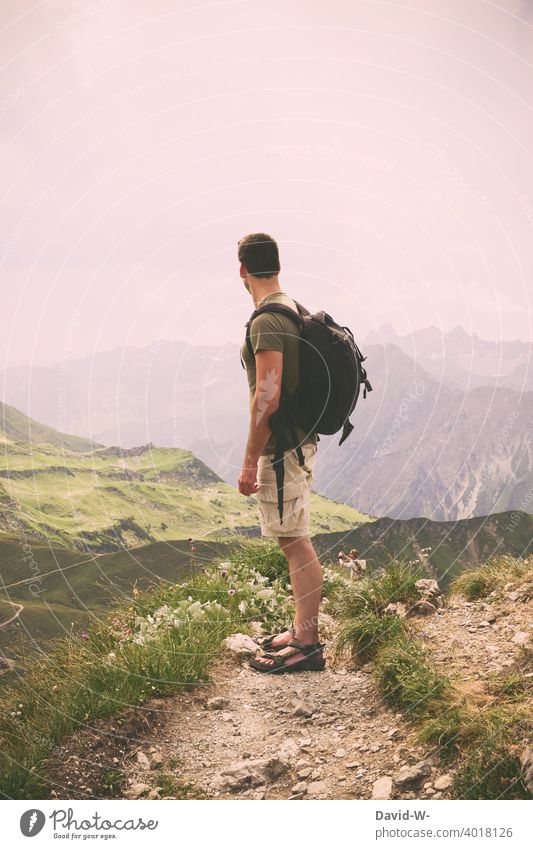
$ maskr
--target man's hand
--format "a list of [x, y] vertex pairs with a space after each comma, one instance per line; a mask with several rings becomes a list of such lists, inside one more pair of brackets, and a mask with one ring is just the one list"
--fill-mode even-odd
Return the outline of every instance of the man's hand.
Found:
[[257, 464], [253, 465], [243, 466], [238, 481], [239, 492], [245, 496], [249, 496], [255, 494], [258, 488], [257, 479]]

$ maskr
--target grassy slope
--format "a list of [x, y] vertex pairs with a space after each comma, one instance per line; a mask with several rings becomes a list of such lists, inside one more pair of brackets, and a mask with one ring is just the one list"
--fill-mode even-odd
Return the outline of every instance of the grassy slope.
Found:
[[4, 434], [9, 440], [21, 440], [31, 444], [38, 444], [45, 443], [72, 451], [89, 451], [99, 446], [88, 439], [62, 433], [54, 429], [29, 418], [12, 406], [0, 402], [0, 434]]
[[[257, 528], [258, 520], [256, 499], [244, 499], [234, 488], [223, 482], [189, 452], [181, 449], [151, 448], [138, 455], [112, 453], [107, 449], [81, 454], [47, 445], [31, 446], [27, 442], [6, 442], [0, 477], [0, 527], [7, 531], [29, 534], [42, 540], [82, 550], [107, 551], [136, 546], [149, 541], [195, 538], [210, 538], [237, 530]], [[313, 531], [349, 529], [368, 518], [352, 508], [315, 495], [313, 499]]]
[[[134, 584], [142, 589], [157, 583], [177, 580], [216, 557], [226, 555], [232, 540], [238, 539], [237, 535], [221, 540], [198, 540], [196, 556], [192, 562], [187, 541], [182, 539], [161, 541], [105, 555], [90, 555], [44, 544], [31, 544], [32, 555], [42, 577], [39, 596], [32, 592], [28, 584], [19, 583], [33, 576], [23, 549], [23, 540], [0, 533], [0, 555], [3, 599], [23, 604], [25, 609], [18, 623], [0, 631], [0, 646], [13, 651], [26, 643], [57, 635], [70, 628], [72, 621], [78, 630], [86, 626], [93, 615], [101, 616], [112, 600], [130, 593]], [[355, 544], [363, 552], [366, 546], [372, 549], [371, 567], [385, 566], [395, 555], [415, 559], [416, 550], [431, 544], [430, 561], [436, 570], [440, 585], [445, 589], [452, 578], [471, 566], [488, 559], [496, 552], [516, 556], [530, 552], [533, 517], [522, 513], [511, 531], [505, 531], [513, 514], [492, 516], [488, 520], [476, 519], [453, 523], [435, 523], [424, 520], [395, 521], [385, 520], [370, 522], [347, 534], [321, 534], [313, 538], [324, 561], [336, 554], [340, 546], [346, 549]], [[6, 603], [0, 610], [1, 620], [8, 619], [14, 608]], [[470, 534], [475, 538], [477, 548], [464, 545]]]

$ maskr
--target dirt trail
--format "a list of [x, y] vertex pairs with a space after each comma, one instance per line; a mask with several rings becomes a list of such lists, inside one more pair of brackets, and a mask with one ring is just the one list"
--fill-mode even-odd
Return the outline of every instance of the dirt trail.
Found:
[[[260, 673], [225, 659], [214, 671], [211, 684], [175, 697], [160, 730], [147, 743], [162, 763], [159, 769], [168, 769], [199, 787], [209, 798], [254, 798], [281, 799], [298, 798], [365, 799], [390, 794], [391, 798], [448, 798], [451, 776], [430, 747], [414, 746], [414, 730], [404, 715], [385, 706], [368, 665], [360, 670], [335, 666], [330, 654], [325, 672], [274, 676]], [[469, 603], [455, 598], [435, 614], [409, 620], [414, 634], [426, 644], [438, 669], [452, 678], [454, 684], [473, 704], [492, 700], [485, 686], [495, 674], [502, 674], [520, 659], [521, 646], [529, 643], [533, 634], [533, 602], [504, 598], [498, 601]], [[134, 758], [128, 775], [132, 788], [144, 783], [157, 788], [157, 771], [140, 769]], [[408, 779], [400, 790], [399, 776], [408, 769], [428, 774]], [[287, 764], [277, 777], [276, 758]]]
[[414, 633], [429, 649], [438, 671], [451, 677], [456, 685], [467, 693], [473, 701], [492, 701], [490, 697], [485, 698], [487, 685], [497, 675], [501, 675], [520, 661], [522, 645], [530, 645], [533, 637], [533, 600], [517, 601], [507, 597], [489, 603], [484, 601], [468, 602], [460, 598], [448, 599], [446, 607], [435, 616], [413, 619], [409, 622]]
[[[84, 740], [67, 741], [55, 752], [53, 773], [59, 798], [110, 797], [103, 777], [115, 772], [121, 782], [113, 786], [126, 798], [158, 798], [287, 799], [449, 798], [454, 769], [439, 763], [438, 753], [428, 746], [414, 745], [416, 726], [383, 702], [369, 664], [359, 669], [334, 663], [331, 642], [327, 642], [325, 672], [276, 675], [258, 673], [226, 651], [211, 670], [210, 682], [132, 710], [130, 719], [97, 724]], [[521, 646], [530, 645], [533, 637], [533, 601], [508, 599], [489, 603], [452, 600], [435, 614], [409, 619], [410, 628], [427, 646], [439, 670], [448, 675], [472, 703], [484, 704], [492, 699], [487, 686], [492, 674], [503, 674], [521, 658]]]
[[[312, 798], [350, 799], [371, 798], [375, 781], [385, 776], [393, 777], [403, 765], [415, 764], [431, 755], [429, 748], [415, 747], [412, 742], [412, 730], [403, 716], [385, 706], [368, 671], [328, 667], [321, 673], [306, 672], [279, 676], [258, 673], [248, 667], [226, 660], [215, 669], [210, 684], [172, 698], [171, 708], [156, 734], [152, 734], [137, 756], [145, 765], [155, 752], [161, 771], [174, 773], [184, 783], [193, 783], [209, 798], [232, 799], [236, 798], [269, 799]], [[134, 797], [143, 783], [157, 788], [157, 771], [147, 770], [133, 758], [128, 775]], [[432, 791], [396, 792], [393, 798], [444, 797], [445, 793]], [[432, 769], [428, 782], [439, 774], [430, 757]]]

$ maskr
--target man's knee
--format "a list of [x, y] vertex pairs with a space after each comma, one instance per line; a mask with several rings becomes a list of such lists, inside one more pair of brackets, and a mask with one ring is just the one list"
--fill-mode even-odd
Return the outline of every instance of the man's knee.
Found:
[[311, 544], [309, 534], [304, 536], [294, 536], [296, 537], [282, 536], [278, 536], [278, 543], [285, 553], [297, 550]]

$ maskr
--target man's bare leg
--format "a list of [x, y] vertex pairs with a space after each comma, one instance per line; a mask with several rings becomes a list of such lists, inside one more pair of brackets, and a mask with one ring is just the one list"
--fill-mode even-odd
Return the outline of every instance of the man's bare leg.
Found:
[[[279, 544], [288, 560], [291, 583], [296, 609], [294, 623], [296, 639], [303, 643], [312, 644], [318, 642], [318, 618], [323, 582], [322, 570], [315, 551], [309, 536], [303, 537], [278, 537]], [[293, 637], [291, 633], [287, 631], [277, 636], [273, 643], [273, 649], [280, 648], [288, 644]], [[263, 662], [267, 665], [273, 662], [265, 657]], [[295, 661], [300, 659], [296, 656], [291, 660]]]

